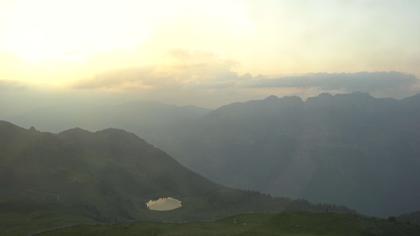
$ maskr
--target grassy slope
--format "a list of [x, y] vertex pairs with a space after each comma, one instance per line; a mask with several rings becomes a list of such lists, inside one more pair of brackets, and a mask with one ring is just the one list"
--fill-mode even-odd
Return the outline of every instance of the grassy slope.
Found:
[[89, 218], [74, 214], [65, 215], [51, 211], [38, 211], [27, 215], [15, 213], [11, 213], [7, 214], [3, 213], [0, 214], [0, 235], [15, 236], [30, 235], [33, 233], [40, 232], [51, 229], [63, 227], [65, 225], [69, 226], [73, 225], [84, 224], [91, 224], [98, 223], [93, 220]]
[[154, 235], [158, 236], [183, 235], [257, 235], [261, 236], [270, 235], [283, 235], [305, 236], [328, 235], [334, 236], [357, 235], [407, 236], [414, 235], [420, 235], [420, 226], [409, 224], [393, 222], [379, 219], [362, 217], [355, 215], [331, 213], [284, 213], [280, 214], [255, 214], [241, 215], [227, 218], [215, 222], [203, 223], [188, 223], [180, 224], [158, 223], [142, 223], [123, 225], [88, 225], [76, 226], [43, 233], [42, 236], [61, 235], [77, 235], [92, 236], [99, 235], [103, 236], [124, 235]]
[[[175, 222], [213, 220], [237, 214], [253, 212], [281, 212], [286, 210], [313, 211], [350, 211], [344, 208], [313, 205], [304, 201], [295, 201], [283, 198], [275, 198], [255, 192], [237, 190], [221, 186], [211, 182], [182, 166], [165, 153], [132, 134], [121, 130], [109, 129], [92, 133], [79, 129], [73, 129], [57, 134], [39, 132], [33, 129], [27, 130], [6, 122], [0, 122], [0, 187], [0, 235], [23, 235], [69, 225], [99, 223], [127, 223], [135, 221], [156, 221]], [[149, 211], [145, 206], [145, 202], [162, 196], [175, 197], [183, 202], [183, 207], [176, 211], [167, 212], [163, 214]]]

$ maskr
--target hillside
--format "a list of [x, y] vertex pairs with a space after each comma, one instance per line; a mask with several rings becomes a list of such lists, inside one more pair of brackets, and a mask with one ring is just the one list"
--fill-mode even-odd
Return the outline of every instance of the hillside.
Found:
[[368, 235], [381, 236], [414, 236], [420, 234], [420, 226], [413, 225], [372, 218], [366, 218], [353, 215], [326, 213], [322, 214], [316, 213], [285, 213], [276, 215], [264, 214], [256, 214], [240, 215], [209, 223], [188, 223], [180, 224], [146, 223], [138, 223], [126, 225], [96, 225], [92, 226], [84, 225], [67, 228], [40, 234], [40, 236], [57, 235], [84, 235], [88, 236], [103, 235], [150, 235], [163, 236], [176, 235], [180, 236], [195, 235], [236, 235], [283, 236], [296, 236], [300, 235], [311, 236], [340, 236], [344, 235], [353, 236], [364, 236]]
[[[30, 232], [73, 224], [100, 222], [106, 223], [125, 222], [137, 220], [164, 220], [169, 221], [206, 220], [244, 212], [276, 212], [288, 210], [326, 211], [324, 210], [348, 211], [345, 209], [328, 206], [315, 206], [303, 201], [293, 201], [283, 198], [274, 198], [254, 192], [231, 189], [213, 183], [182, 166], [167, 154], [131, 133], [115, 129], [108, 129], [92, 133], [78, 128], [69, 130], [56, 134], [40, 132], [33, 128], [24, 129], [7, 122], [0, 121], [0, 179], [2, 188], [0, 190], [0, 231], [6, 234]], [[146, 202], [160, 197], [173, 197], [182, 201], [183, 207], [169, 212], [152, 212], [146, 208]]]
[[308, 199], [317, 202], [330, 202], [351, 207], [366, 214], [381, 216], [397, 215], [419, 209], [420, 183], [420, 122], [420, 95], [399, 100], [386, 98], [375, 98], [363, 93], [355, 93], [340, 95], [322, 94], [304, 101], [298, 97], [279, 97], [271, 96], [265, 99], [226, 105], [188, 124], [174, 127], [156, 143], [185, 165], [212, 180], [229, 186], [260, 191], [279, 196]]

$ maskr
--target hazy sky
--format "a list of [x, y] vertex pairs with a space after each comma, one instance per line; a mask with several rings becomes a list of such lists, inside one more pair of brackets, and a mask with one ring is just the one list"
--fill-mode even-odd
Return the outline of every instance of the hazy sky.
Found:
[[[209, 0], [152, 0], [0, 0], [0, 88], [6, 84], [32, 85], [39, 88], [70, 89], [74, 90], [93, 89], [112, 91], [135, 91], [139, 93], [155, 93], [159, 95], [182, 88], [188, 89], [190, 93], [202, 93], [189, 89], [198, 86], [215, 89], [259, 78], [276, 78], [286, 75], [326, 72], [331, 73], [370, 71], [399, 71], [420, 77], [420, 1], [416, 0]], [[273, 92], [259, 89], [260, 94]], [[288, 88], [293, 94], [300, 91]], [[226, 93], [238, 93], [232, 90]]]

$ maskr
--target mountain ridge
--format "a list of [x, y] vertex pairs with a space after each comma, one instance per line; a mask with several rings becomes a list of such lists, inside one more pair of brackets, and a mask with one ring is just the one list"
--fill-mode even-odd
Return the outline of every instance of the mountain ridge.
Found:
[[[420, 179], [415, 168], [420, 168], [420, 151], [416, 144], [420, 141], [420, 104], [419, 95], [402, 99], [376, 98], [365, 93], [337, 94], [324, 94], [305, 100], [291, 97], [281, 98], [269, 97], [265, 99], [233, 104], [221, 107], [185, 126], [176, 127], [162, 140], [155, 142], [188, 167], [215, 181], [230, 186], [250, 189], [283, 196], [309, 199], [316, 202], [326, 199], [340, 205], [347, 205], [365, 213], [380, 216], [397, 215], [420, 207], [416, 201], [416, 179]], [[382, 201], [369, 197], [378, 194]], [[396, 205], [392, 199], [400, 199]], [[356, 194], [366, 195], [364, 199]], [[336, 188], [342, 189], [337, 194]], [[392, 180], [387, 184], [386, 179]], [[238, 173], [232, 176], [231, 172]]]

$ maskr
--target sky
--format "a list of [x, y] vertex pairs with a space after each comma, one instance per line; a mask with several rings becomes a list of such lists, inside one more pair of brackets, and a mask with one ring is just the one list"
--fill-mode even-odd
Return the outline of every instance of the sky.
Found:
[[[176, 103], [197, 105], [210, 107], [237, 100], [245, 100], [272, 94], [281, 95], [295, 94], [304, 96], [322, 90], [341, 92], [351, 92], [356, 88], [382, 96], [406, 96], [418, 92], [417, 79], [420, 74], [420, 1], [414, 0], [220, 0], [156, 0], [152, 1], [132, 0], [0, 0], [0, 93], [24, 88], [55, 93], [103, 93], [136, 96], [154, 100], [170, 100]], [[359, 86], [351, 86], [346, 82], [339, 86], [322, 86], [333, 77], [341, 81], [344, 74], [344, 81], [354, 77]], [[312, 81], [303, 83], [267, 83], [267, 80], [293, 80], [294, 78]], [[378, 80], [382, 83], [378, 88], [372, 87]], [[314, 76], [323, 82], [314, 83]]]

